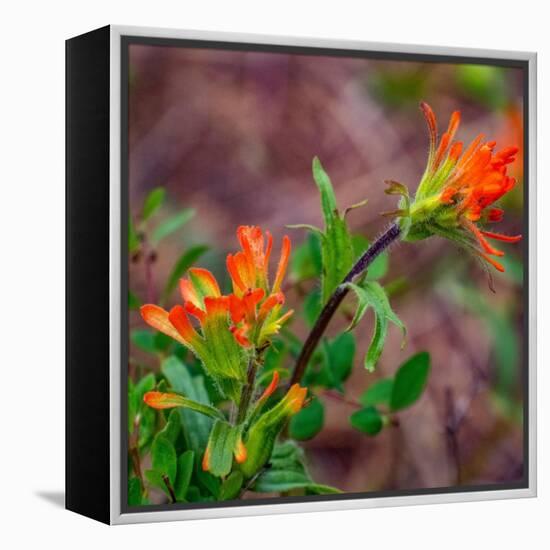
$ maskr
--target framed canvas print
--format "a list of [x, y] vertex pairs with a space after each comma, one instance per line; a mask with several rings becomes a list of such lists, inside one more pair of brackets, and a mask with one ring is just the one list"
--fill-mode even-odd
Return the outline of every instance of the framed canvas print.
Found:
[[535, 54], [108, 26], [67, 41], [67, 411], [66, 502], [69, 509], [110, 524], [535, 496], [535, 383]]

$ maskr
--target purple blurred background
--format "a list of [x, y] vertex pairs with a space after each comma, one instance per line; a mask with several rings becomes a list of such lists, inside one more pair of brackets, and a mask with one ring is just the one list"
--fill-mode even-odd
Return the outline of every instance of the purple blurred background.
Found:
[[[237, 248], [235, 229], [240, 224], [258, 224], [274, 233], [274, 256], [277, 260], [282, 234], [289, 234], [295, 246], [304, 241], [304, 231], [286, 229], [285, 225], [301, 223], [322, 225], [318, 193], [311, 176], [312, 157], [319, 156], [332, 180], [341, 209], [368, 198], [368, 205], [349, 214], [351, 229], [372, 239], [389, 223], [380, 213], [396, 208], [395, 199], [383, 194], [385, 178], [400, 181], [414, 191], [425, 166], [429, 137], [417, 103], [424, 99], [435, 109], [442, 132], [453, 109], [461, 109], [463, 121], [457, 138], [467, 142], [480, 132], [502, 145], [523, 145], [521, 70], [469, 65], [404, 62], [152, 46], [130, 45], [129, 145], [130, 211], [136, 215], [147, 193], [156, 186], [166, 186], [169, 199], [160, 216], [167, 216], [186, 206], [197, 210], [187, 228], [160, 245], [153, 279], [159, 292], [182, 249], [194, 243], [206, 243], [214, 249], [200, 262], [224, 282], [224, 256]], [[371, 336], [372, 320], [368, 315], [356, 331], [359, 346], [353, 374], [346, 384], [346, 402], [323, 395], [326, 413], [324, 430], [305, 446], [313, 479], [350, 491], [385, 490], [516, 481], [523, 475], [522, 374], [527, 367], [523, 355], [523, 286], [521, 278], [523, 244], [506, 246], [507, 274], [495, 274], [496, 293], [491, 293], [484, 273], [476, 261], [449, 243], [435, 238], [416, 244], [401, 244], [392, 249], [389, 270], [382, 282], [393, 286], [392, 305], [409, 330], [407, 347], [400, 351], [400, 335], [393, 327], [376, 374], [367, 374], [361, 361]], [[374, 439], [351, 429], [348, 419], [360, 394], [378, 377], [391, 375], [406, 358], [420, 350], [430, 351], [433, 365], [428, 389], [419, 403], [399, 415], [399, 427], [388, 429]], [[512, 234], [522, 233], [522, 155], [513, 170], [519, 184], [505, 201], [506, 214], [497, 231]], [[144, 297], [145, 280], [142, 267], [130, 264], [130, 289]], [[294, 289], [287, 297], [290, 307], [300, 308], [302, 293]], [[332, 335], [345, 326], [337, 319], [328, 330]], [[144, 328], [138, 316], [132, 314], [131, 326]], [[293, 326], [301, 337], [307, 329], [298, 322]], [[169, 305], [179, 300], [174, 292]]]

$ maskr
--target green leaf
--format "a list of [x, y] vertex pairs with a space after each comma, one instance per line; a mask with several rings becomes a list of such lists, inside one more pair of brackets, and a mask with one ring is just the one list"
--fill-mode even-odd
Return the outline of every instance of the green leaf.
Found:
[[[368, 280], [376, 280], [382, 278], [387, 274], [389, 267], [389, 254], [385, 251], [378, 255], [368, 268], [366, 278]], [[370, 245], [370, 241], [362, 235], [355, 235], [352, 237], [352, 241], [354, 252], [354, 257], [357, 258], [363, 254]]]
[[179, 229], [193, 218], [195, 214], [195, 209], [185, 209], [168, 218], [159, 224], [152, 233], [151, 241], [154, 246], [162, 240]]
[[342, 492], [333, 487], [314, 483], [307, 474], [295, 471], [279, 470], [270, 469], [259, 476], [254, 486], [254, 490], [258, 492], [264, 492], [268, 493], [275, 492], [283, 492], [300, 489], [303, 489], [315, 494], [334, 494]]
[[[204, 385], [203, 377], [198, 376], [192, 377], [189, 371], [180, 360], [172, 356], [163, 361], [161, 368], [162, 372], [168, 381], [171, 387], [177, 392], [185, 395], [192, 400], [206, 405], [210, 404], [207, 391]], [[188, 447], [198, 453], [202, 453], [205, 449], [212, 424], [212, 420], [208, 417], [189, 409], [181, 408], [179, 410], [183, 430]]]
[[174, 266], [169, 276], [161, 297], [161, 303], [165, 303], [166, 301], [177, 285], [179, 280], [183, 275], [204, 253], [208, 251], [209, 247], [205, 245], [198, 245], [191, 248], [182, 254]]
[[128, 506], [138, 506], [142, 504], [142, 498], [141, 483], [137, 477], [133, 477], [128, 480]]
[[321, 197], [322, 210], [325, 223], [325, 229], [321, 239], [323, 274], [322, 279], [322, 304], [326, 303], [333, 292], [351, 269], [353, 262], [353, 249], [351, 237], [345, 219], [338, 213], [334, 191], [329, 176], [324, 170], [318, 158], [316, 156], [313, 160], [313, 176], [319, 190]]
[[375, 319], [375, 324], [373, 336], [365, 358], [365, 368], [370, 371], [373, 371], [383, 350], [388, 328], [388, 322], [392, 322], [402, 330], [403, 336], [403, 345], [406, 334], [406, 329], [404, 325], [391, 308], [388, 298], [382, 286], [378, 283], [374, 281], [363, 281], [360, 286], [353, 283], [346, 283], [346, 286], [355, 292], [358, 302], [357, 309], [348, 331], [353, 329], [360, 321], [369, 307], [373, 308]]
[[158, 473], [166, 475], [172, 484], [175, 482], [177, 469], [177, 460], [175, 448], [171, 442], [165, 437], [159, 434], [155, 438], [151, 450], [152, 467]]
[[396, 411], [407, 407], [411, 405], [419, 399], [425, 389], [430, 369], [430, 355], [426, 352], [420, 352], [410, 358], [400, 367], [395, 376], [393, 386], [390, 403], [391, 410]]
[[223, 418], [223, 414], [219, 410], [214, 407], [192, 400], [181, 395], [171, 393], [162, 397], [162, 402], [165, 407], [180, 407], [189, 409], [215, 419]]
[[231, 500], [237, 498], [239, 494], [244, 480], [243, 475], [240, 471], [233, 471], [222, 484], [220, 489], [219, 500], [225, 501], [226, 500]]
[[476, 100], [486, 106], [496, 109], [504, 107], [508, 101], [508, 94], [507, 89], [509, 85], [507, 81], [505, 71], [500, 67], [485, 65], [462, 64], [457, 66], [456, 71], [456, 76], [458, 87], [468, 96]]
[[154, 373], [150, 373], [142, 378], [134, 385], [129, 382], [129, 429], [129, 433], [133, 433], [135, 428], [135, 422], [139, 420], [139, 435], [138, 446], [140, 451], [145, 451], [151, 442], [156, 431], [156, 412], [144, 404], [143, 397], [146, 392], [151, 391], [155, 388], [156, 382]]
[[306, 297], [303, 303], [303, 315], [305, 320], [309, 327], [313, 327], [322, 309], [321, 298], [321, 294], [319, 289], [313, 289]]
[[135, 310], [139, 309], [141, 305], [141, 301], [139, 299], [133, 292], [129, 291], [128, 292], [128, 306], [130, 310]]
[[[214, 476], [210, 473], [202, 470], [201, 464], [195, 464], [195, 476], [199, 483], [202, 488], [203, 488], [211, 495], [216, 499], [217, 499], [220, 492], [221, 482], [220, 478]], [[199, 500], [203, 501], [208, 500], [203, 497]], [[195, 459], [198, 460], [199, 456]], [[189, 493], [188, 496], [189, 499]]]
[[177, 470], [176, 479], [174, 485], [174, 490], [177, 501], [185, 501], [194, 467], [195, 454], [194, 451], [188, 450], [180, 455], [177, 460]]
[[393, 379], [389, 378], [385, 378], [377, 381], [373, 384], [363, 393], [359, 399], [360, 403], [365, 407], [383, 404], [389, 404], [391, 397], [393, 386]]
[[155, 334], [148, 330], [137, 330], [135, 329], [130, 332], [130, 338], [133, 344], [140, 349], [149, 353], [153, 354], [157, 353], [155, 342]]
[[213, 476], [222, 477], [228, 475], [231, 470], [234, 449], [241, 430], [240, 426], [231, 426], [228, 422], [221, 420], [216, 420], [210, 434], [207, 448], [209, 453], [209, 471]]
[[142, 212], [142, 220], [144, 221], [150, 218], [160, 207], [163, 203], [165, 198], [166, 192], [163, 187], [157, 187], [152, 190], [147, 196], [144, 201]]
[[305, 440], [310, 439], [319, 433], [323, 426], [324, 420], [324, 404], [317, 398], [313, 398], [311, 403], [292, 416], [289, 425], [289, 433], [291, 438], [299, 440]]
[[145, 470], [145, 477], [150, 484], [162, 490], [166, 495], [170, 496], [169, 491], [163, 478], [163, 474], [155, 470]]
[[303, 243], [294, 248], [291, 258], [290, 274], [293, 280], [298, 282], [314, 278], [320, 276], [322, 271], [321, 248], [319, 235], [311, 231]]
[[181, 424], [178, 412], [176, 409], [171, 410], [166, 423], [163, 429], [157, 433], [164, 437], [174, 445], [175, 445], [179, 434], [181, 429]]
[[356, 349], [356, 343], [355, 336], [349, 332], [344, 332], [329, 342], [327, 348], [327, 359], [329, 363], [329, 367], [334, 379], [339, 383], [345, 381], [351, 373], [354, 361]]
[[130, 217], [129, 221], [128, 234], [128, 246], [129, 254], [132, 255], [139, 250], [141, 244], [138, 236], [135, 229], [132, 219]]
[[369, 406], [353, 413], [350, 417], [350, 424], [356, 429], [368, 435], [373, 436], [377, 435], [383, 429], [383, 418], [375, 407]]

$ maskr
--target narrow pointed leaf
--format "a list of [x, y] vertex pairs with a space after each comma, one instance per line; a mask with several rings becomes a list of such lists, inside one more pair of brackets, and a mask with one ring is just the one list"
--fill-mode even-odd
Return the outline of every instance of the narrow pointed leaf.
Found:
[[[204, 384], [203, 378], [199, 376], [192, 376], [187, 368], [180, 360], [175, 357], [170, 357], [162, 363], [161, 368], [162, 372], [168, 381], [172, 389], [179, 393], [183, 394], [194, 401], [198, 402], [205, 405], [210, 405], [208, 394]], [[212, 419], [202, 414], [187, 408], [178, 408], [183, 431], [188, 447], [198, 453], [202, 453], [207, 443], [212, 423]]]
[[194, 466], [194, 462], [195, 452], [188, 450], [180, 455], [177, 460], [177, 470], [176, 479], [174, 485], [174, 491], [178, 501], [183, 501], [186, 499], [187, 493], [192, 475]]
[[152, 234], [151, 240], [153, 245], [157, 244], [162, 240], [179, 229], [189, 221], [192, 219], [195, 214], [195, 209], [185, 209], [161, 222], [155, 229]]
[[144, 201], [142, 212], [142, 220], [144, 221], [150, 218], [160, 207], [164, 201], [166, 192], [163, 187], [157, 187], [152, 190], [147, 196]]
[[323, 270], [322, 283], [322, 300], [323, 304], [327, 302], [332, 293], [341, 282], [349, 271], [353, 263], [353, 248], [350, 233], [345, 220], [338, 211], [333, 188], [329, 177], [323, 168], [318, 158], [316, 156], [313, 161], [313, 176], [321, 196], [321, 203], [325, 226], [321, 241], [322, 247]]
[[370, 371], [374, 370], [376, 364], [382, 352], [387, 334], [388, 326], [388, 322], [391, 322], [400, 328], [403, 334], [403, 345], [405, 341], [406, 329], [403, 323], [392, 310], [387, 296], [382, 286], [374, 281], [364, 281], [359, 285], [347, 282], [345, 286], [354, 291], [357, 298], [357, 307], [356, 312], [348, 328], [348, 331], [356, 327], [359, 322], [363, 317], [369, 307], [373, 309], [375, 320], [374, 332], [365, 359], [365, 368]]

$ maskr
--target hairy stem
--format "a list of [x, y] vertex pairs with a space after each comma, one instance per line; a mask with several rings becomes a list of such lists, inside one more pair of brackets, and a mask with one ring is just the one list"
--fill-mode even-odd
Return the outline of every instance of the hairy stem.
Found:
[[365, 272], [365, 271], [378, 255], [382, 252], [399, 237], [401, 230], [397, 224], [393, 223], [363, 254], [354, 265], [339, 286], [335, 290], [323, 308], [314, 326], [308, 336], [302, 348], [293, 370], [289, 385], [300, 382], [305, 372], [308, 363], [331, 319], [349, 290], [341, 285], [350, 282]]
[[238, 410], [236, 423], [239, 424], [243, 422], [246, 416], [254, 388], [257, 366], [257, 361], [255, 356], [252, 356], [249, 362], [247, 374], [247, 382], [244, 386], [242, 392]]

